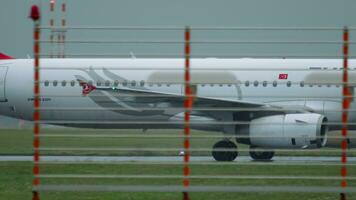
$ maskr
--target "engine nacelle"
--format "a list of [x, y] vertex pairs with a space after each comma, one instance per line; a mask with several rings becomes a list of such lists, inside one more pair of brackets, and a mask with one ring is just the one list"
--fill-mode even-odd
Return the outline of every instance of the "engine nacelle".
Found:
[[[266, 148], [320, 148], [325, 146], [327, 140], [326, 136], [327, 128], [326, 124], [327, 120], [325, 116], [318, 114], [308, 113], [306, 114], [296, 114], [276, 115], [263, 117], [255, 119], [250, 122], [249, 127], [243, 127], [237, 128], [237, 137], [238, 142], [247, 143], [251, 145]], [[243, 140], [238, 136], [248, 137], [248, 140]]]

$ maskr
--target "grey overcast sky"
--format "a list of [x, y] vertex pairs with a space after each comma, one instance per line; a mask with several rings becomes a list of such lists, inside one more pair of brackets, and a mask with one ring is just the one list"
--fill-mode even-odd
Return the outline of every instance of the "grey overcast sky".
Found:
[[[168, 25], [181, 26], [189, 25], [194, 26], [277, 26], [285, 27], [296, 26], [310, 27], [321, 26], [356, 26], [356, 0], [351, 0], [66, 0], [68, 6], [67, 17], [68, 25], [112, 25], [139, 26], [143, 25], [152, 26], [164, 26]], [[32, 22], [27, 18], [31, 4], [41, 2], [38, 0], [1, 0], [0, 9], [0, 51], [16, 57], [22, 58], [32, 54]], [[111, 35], [96, 33], [92, 35], [87, 35], [83, 33], [72, 34], [74, 40], [84, 38], [91, 39], [96, 38], [123, 39], [119, 36], [131, 38], [130, 34], [119, 33]], [[123, 52], [143, 50], [137, 47], [129, 47], [125, 50], [119, 49]], [[49, 0], [42, 0], [43, 9], [48, 11]], [[43, 24], [48, 24], [49, 12], [44, 12]], [[73, 52], [85, 51], [85, 47], [73, 47]], [[142, 52], [158, 51], [151, 47], [145, 47]], [[157, 33], [155, 38], [165, 38], [161, 33]], [[103, 52], [103, 48], [97, 48], [96, 52]], [[106, 52], [117, 51], [111, 47]], [[249, 39], [245, 35], [241, 35], [241, 39]], [[254, 48], [248, 49], [249, 53], [254, 52]], [[304, 48], [300, 48], [294, 52], [301, 52]], [[140, 35], [141, 40], [147, 36]], [[324, 49], [318, 46], [317, 51]], [[225, 53], [221, 49], [218, 53]], [[239, 49], [240, 53], [245, 51]], [[57, 0], [61, 4], [62, 0]], [[59, 18], [57, 14], [57, 23]]]

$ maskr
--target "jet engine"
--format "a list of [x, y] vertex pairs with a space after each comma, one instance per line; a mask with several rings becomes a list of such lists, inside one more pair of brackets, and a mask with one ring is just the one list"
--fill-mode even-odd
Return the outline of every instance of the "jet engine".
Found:
[[326, 124], [327, 118], [323, 115], [311, 113], [304, 114], [297, 114], [275, 115], [257, 118], [250, 121], [249, 125], [237, 127], [237, 142], [243, 143], [263, 148], [283, 148], [287, 149], [308, 148], [320, 148], [325, 146], [327, 140], [326, 133], [328, 128]]

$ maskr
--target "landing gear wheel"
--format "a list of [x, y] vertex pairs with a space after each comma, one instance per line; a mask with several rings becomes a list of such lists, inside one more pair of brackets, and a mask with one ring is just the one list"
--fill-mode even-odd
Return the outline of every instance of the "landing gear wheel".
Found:
[[[236, 144], [228, 140], [224, 140], [217, 142], [213, 147], [212, 155], [215, 160], [218, 161], [231, 161], [235, 160], [238, 155], [237, 146]], [[229, 151], [224, 151], [224, 149], [228, 150]]]
[[274, 151], [267, 151], [255, 150], [258, 148], [254, 146], [250, 146], [250, 150], [249, 153], [252, 159], [258, 161], [271, 161], [271, 160], [273, 157], [275, 153]]

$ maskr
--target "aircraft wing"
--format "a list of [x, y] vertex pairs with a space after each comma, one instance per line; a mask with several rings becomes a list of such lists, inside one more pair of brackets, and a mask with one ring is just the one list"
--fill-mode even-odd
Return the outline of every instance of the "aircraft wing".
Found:
[[[214, 113], [218, 111], [222, 111], [225, 112], [229, 110], [228, 108], [232, 108], [231, 112], [238, 111], [233, 109], [238, 107], [239, 111], [254, 112], [259, 112], [259, 114], [262, 114], [261, 110], [269, 113], [267, 114], [296, 113], [301, 113], [314, 112], [306, 107], [295, 107], [279, 105], [274, 105], [263, 103], [253, 102], [236, 99], [218, 98], [214, 97], [202, 96], [194, 96], [194, 100], [193, 105], [194, 108], [202, 108], [201, 111], [205, 113]], [[94, 90], [100, 91], [104, 91], [109, 94], [116, 98], [120, 98], [120, 102], [128, 102], [138, 104], [146, 104], [169, 103], [169, 106], [180, 107], [183, 103], [186, 97], [182, 94], [163, 92], [159, 91], [155, 91], [149, 90], [145, 88], [132, 88], [128, 87], [123, 88], [111, 87], [96, 87], [89, 84], [85, 81], [78, 79], [81, 86], [83, 86], [83, 95], [89, 95], [90, 92]]]
[[[134, 101], [138, 103], [148, 103], [165, 102], [170, 103], [176, 105], [182, 105], [185, 99], [185, 95], [155, 91], [139, 89], [129, 88], [101, 88], [99, 87], [95, 89], [100, 91], [100, 90], [108, 92], [116, 96], [120, 96], [121, 93], [122, 96], [129, 97], [131, 96], [130, 100], [135, 97]], [[244, 101], [236, 99], [215, 98], [211, 97], [195, 96], [194, 99], [194, 108], [204, 107], [205, 108], [209, 107], [210, 108], [246, 108], [247, 111], [250, 108], [254, 108], [265, 109], [267, 110], [272, 108], [277, 111], [281, 112], [285, 108], [274, 105]]]

